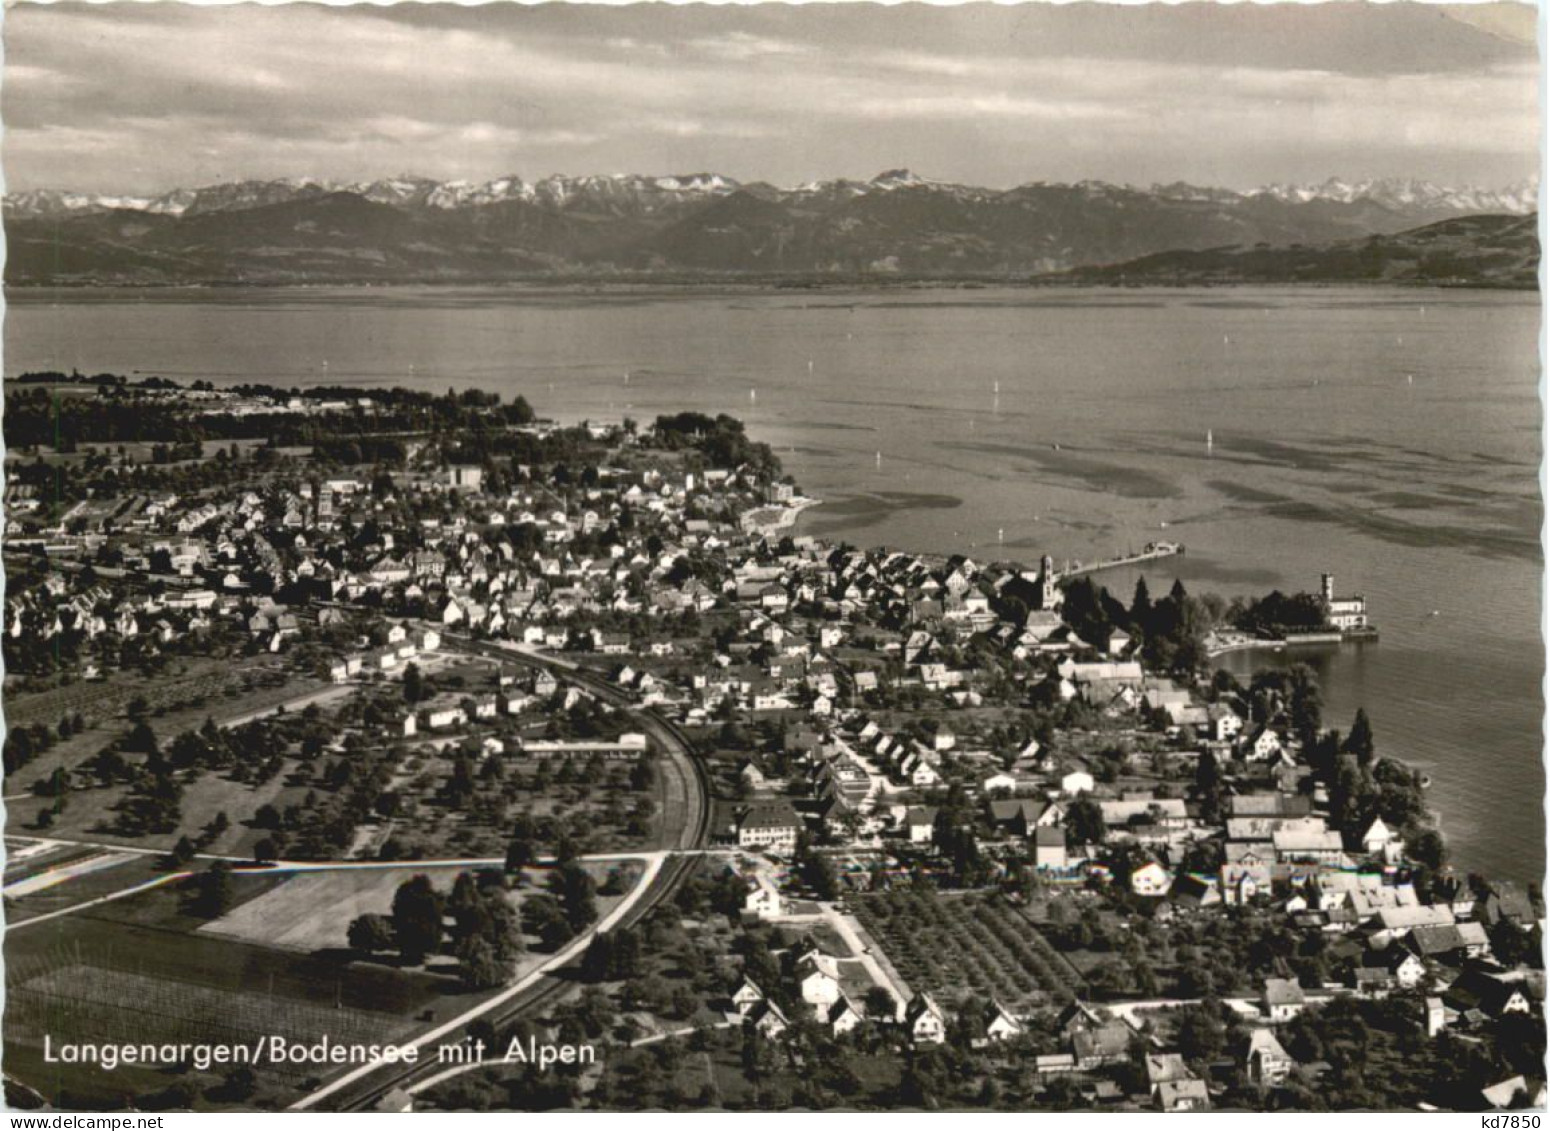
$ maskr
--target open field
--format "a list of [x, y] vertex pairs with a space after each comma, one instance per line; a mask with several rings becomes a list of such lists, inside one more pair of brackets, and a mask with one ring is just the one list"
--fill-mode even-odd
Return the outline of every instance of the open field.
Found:
[[[259, 873], [237, 878], [238, 887], [258, 879], [268, 879], [274, 886], [214, 922], [199, 929], [201, 934], [303, 952], [348, 949], [348, 925], [357, 916], [370, 913], [389, 915], [397, 888], [417, 874], [427, 874], [439, 891], [448, 892], [459, 872], [470, 870], [464, 867], [433, 867], [409, 865], [401, 868], [343, 868], [329, 871], [303, 872], [281, 877]], [[526, 887], [506, 893], [508, 901], [519, 909], [526, 893], [542, 890], [540, 873]], [[606, 915], [620, 897], [599, 896], [597, 901], [600, 915]], [[606, 877], [608, 868], [596, 865], [590, 869], [600, 884]], [[535, 965], [546, 956], [529, 954]]]
[[[417, 874], [428, 874], [439, 891], [448, 892], [458, 872], [466, 869], [449, 868], [433, 869], [412, 866], [399, 869], [358, 868], [321, 872], [305, 872], [279, 878], [274, 887], [200, 930], [202, 934], [305, 952], [329, 949], [346, 949], [349, 923], [357, 916], [370, 913], [389, 915], [397, 888]], [[511, 902], [519, 907], [521, 899], [513, 892]]]
[[[6, 921], [13, 927], [39, 916], [53, 913], [144, 884], [161, 875], [156, 858], [134, 853], [113, 866], [72, 875], [66, 882], [36, 889], [18, 897], [7, 893], [4, 902]], [[71, 847], [69, 856], [50, 854], [53, 860], [61, 862], [82, 859], [96, 850]], [[7, 881], [11, 879], [12, 873], [8, 872]]]
[[[10, 933], [5, 940], [7, 989], [6, 1070], [33, 1086], [74, 1096], [82, 1107], [121, 1105], [127, 1094], [165, 1087], [176, 1078], [156, 1073], [151, 1081], [79, 1066], [45, 1066], [41, 1060], [43, 1035], [49, 1034], [56, 1045], [64, 1041], [250, 1040], [273, 1033], [306, 1041], [326, 1033], [380, 1041], [398, 1038], [416, 1027], [424, 1012], [456, 984], [428, 975], [287, 952], [153, 926], [124, 918], [124, 910], [143, 920], [157, 919], [152, 905], [175, 906], [176, 893], [160, 890], [56, 920], [35, 930]], [[287, 1071], [268, 1075], [292, 1090], [301, 1083]]]
[[856, 916], [912, 988], [934, 992], [949, 1001], [971, 994], [981, 998], [992, 994], [1015, 1012], [1068, 1001], [1081, 984], [1080, 979], [1033, 927], [1000, 897], [991, 895], [937, 896], [933, 891], [901, 890], [855, 898]]
[[51, 889], [56, 886], [116, 867], [137, 859], [139, 854], [119, 853], [95, 850], [88, 850], [69, 858], [60, 860], [27, 876], [6, 882], [3, 893], [6, 898], [14, 899]]
[[[468, 1008], [485, 995], [464, 989], [452, 958], [435, 958], [428, 970], [402, 969], [390, 961], [358, 962], [342, 945], [351, 917], [366, 910], [388, 911], [398, 883], [422, 871], [447, 888], [462, 868], [409, 867], [308, 873], [238, 872], [232, 877], [238, 906], [213, 926], [184, 913], [176, 885], [85, 910], [5, 939], [8, 1012], [5, 1055], [8, 1071], [45, 1093], [87, 1108], [116, 1106], [183, 1080], [204, 1090], [221, 1081], [215, 1072], [200, 1076], [43, 1064], [42, 1036], [62, 1041], [246, 1041], [276, 1033], [303, 1042], [321, 1037], [378, 1043], [405, 1038], [425, 1025]], [[259, 1072], [259, 1087], [278, 1107], [294, 1099], [305, 1080], [329, 1074], [314, 1067]], [[640, 878], [639, 863], [588, 865], [600, 883], [617, 866], [630, 889]], [[135, 870], [154, 876], [153, 858], [143, 857], [105, 873], [91, 873], [78, 883]], [[517, 903], [527, 891], [542, 890], [543, 869], [532, 869], [511, 897]], [[525, 973], [549, 957], [535, 950], [524, 955], [515, 972]], [[608, 915], [623, 894], [597, 897], [599, 915]], [[42, 900], [61, 885], [21, 902]]]
[[[131, 1043], [149, 1040], [252, 1044], [275, 1034], [298, 1040], [313, 1040], [323, 1035], [340, 1042], [376, 1043], [407, 1030], [409, 1023], [380, 1013], [337, 1007], [325, 999], [312, 1001], [239, 989], [218, 989], [195, 983], [91, 965], [58, 966], [9, 989], [10, 1025], [56, 1034], [72, 1031], [85, 1041]], [[299, 1081], [317, 1072], [306, 1066], [265, 1066], [264, 1070]]]

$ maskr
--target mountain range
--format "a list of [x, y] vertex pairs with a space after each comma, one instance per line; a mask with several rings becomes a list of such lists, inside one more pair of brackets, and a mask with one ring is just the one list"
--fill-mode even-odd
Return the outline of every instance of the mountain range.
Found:
[[943, 278], [1025, 277], [1120, 263], [1163, 252], [1322, 243], [1398, 233], [1430, 223], [1484, 213], [1527, 216], [1537, 205], [1537, 185], [1485, 190], [1394, 180], [1273, 186], [1247, 193], [1178, 183], [1141, 188], [1090, 181], [1071, 184], [1036, 182], [1005, 190], [930, 181], [898, 168], [867, 181], [831, 180], [784, 188], [712, 174], [551, 177], [531, 182], [510, 175], [479, 184], [408, 176], [348, 184], [309, 179], [245, 180], [138, 197], [37, 190], [4, 197], [8, 284], [368, 283], [546, 278], [858, 277]]
[[1525, 289], [1536, 288], [1540, 255], [1536, 216], [1493, 215], [1462, 216], [1398, 233], [1294, 247], [1263, 246], [1167, 251], [1114, 265], [1078, 268], [1066, 274], [1067, 281], [1079, 284], [1120, 285], [1199, 285], [1327, 283], [1420, 283]]

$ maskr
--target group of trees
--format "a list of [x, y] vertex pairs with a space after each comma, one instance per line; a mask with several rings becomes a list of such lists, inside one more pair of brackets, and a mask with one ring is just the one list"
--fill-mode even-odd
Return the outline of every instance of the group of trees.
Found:
[[598, 915], [596, 903], [597, 885], [590, 873], [578, 862], [571, 860], [561, 864], [548, 874], [545, 891], [530, 894], [524, 899], [521, 912], [523, 930], [537, 937], [544, 948], [554, 951], [577, 936], [596, 920]]
[[733, 469], [748, 465], [767, 478], [778, 478], [782, 472], [780, 462], [768, 445], [748, 439], [743, 422], [725, 413], [713, 417], [697, 412], [682, 412], [677, 414], [657, 416], [651, 438], [658, 446], [671, 450], [696, 449], [711, 467]]
[[1288, 596], [1276, 590], [1261, 598], [1244, 601], [1235, 601], [1229, 609], [1229, 618], [1236, 628], [1249, 632], [1274, 637], [1283, 636], [1289, 631], [1305, 630], [1319, 627], [1325, 623], [1326, 613], [1321, 597], [1303, 591]]
[[37, 723], [13, 726], [6, 731], [3, 747], [4, 774], [9, 777], [52, 748], [57, 740], [71, 736], [76, 732], [75, 715], [71, 720], [62, 720], [57, 731], [42, 723]]
[[472, 989], [491, 989], [507, 980], [513, 961], [526, 949], [516, 911], [509, 898], [501, 874], [463, 872], [458, 875], [449, 894], [443, 896], [425, 874], [416, 875], [396, 889], [390, 915], [364, 914], [351, 922], [347, 937], [351, 948], [366, 955], [396, 950], [405, 965], [420, 965], [438, 954], [449, 953], [458, 960], [463, 980]]
[[231, 910], [235, 897], [230, 863], [218, 859], [205, 871], [190, 876], [184, 883], [184, 909], [190, 913], [206, 919], [217, 919]]
[[1089, 576], [1080, 576], [1065, 585], [1062, 617], [1082, 640], [1096, 648], [1105, 649], [1111, 633], [1119, 628], [1131, 636], [1142, 658], [1154, 669], [1194, 673], [1206, 665], [1205, 634], [1221, 617], [1225, 604], [1215, 594], [1199, 599], [1190, 596], [1181, 581], [1177, 579], [1166, 597], [1153, 602], [1144, 576], [1137, 581], [1133, 599], [1128, 608]]

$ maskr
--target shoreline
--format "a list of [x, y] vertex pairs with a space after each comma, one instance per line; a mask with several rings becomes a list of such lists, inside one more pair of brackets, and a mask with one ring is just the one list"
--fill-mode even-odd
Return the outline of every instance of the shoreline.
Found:
[[[791, 529], [804, 512], [823, 503], [822, 499], [803, 495], [794, 497], [790, 502], [780, 507], [766, 506], [747, 512], [742, 516], [740, 524], [747, 533], [769, 535]], [[759, 516], [774, 513], [772, 518], [764, 519]]]

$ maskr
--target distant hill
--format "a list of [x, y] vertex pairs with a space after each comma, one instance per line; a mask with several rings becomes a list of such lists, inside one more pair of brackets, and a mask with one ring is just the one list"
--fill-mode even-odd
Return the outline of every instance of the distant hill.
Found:
[[468, 282], [539, 278], [754, 279], [1012, 279], [1156, 258], [1181, 252], [1220, 257], [1223, 249], [1359, 243], [1486, 206], [1514, 212], [1535, 199], [1530, 189], [1446, 189], [1423, 182], [1339, 182], [1245, 193], [1181, 184], [1137, 188], [1100, 182], [1027, 184], [1006, 191], [930, 181], [898, 168], [866, 182], [837, 180], [784, 188], [712, 174], [552, 177], [530, 183], [512, 175], [481, 184], [402, 177], [342, 186], [316, 180], [245, 181], [173, 191], [153, 197], [104, 196], [43, 190], [5, 197], [9, 285]]
[[1540, 251], [1536, 216], [1481, 215], [1448, 220], [1397, 233], [1308, 245], [1229, 247], [1195, 250], [1172, 250], [1110, 265], [1077, 268], [1060, 276], [1068, 282], [1093, 284], [1166, 285], [1260, 283], [1310, 283], [1375, 282], [1536, 289]]

